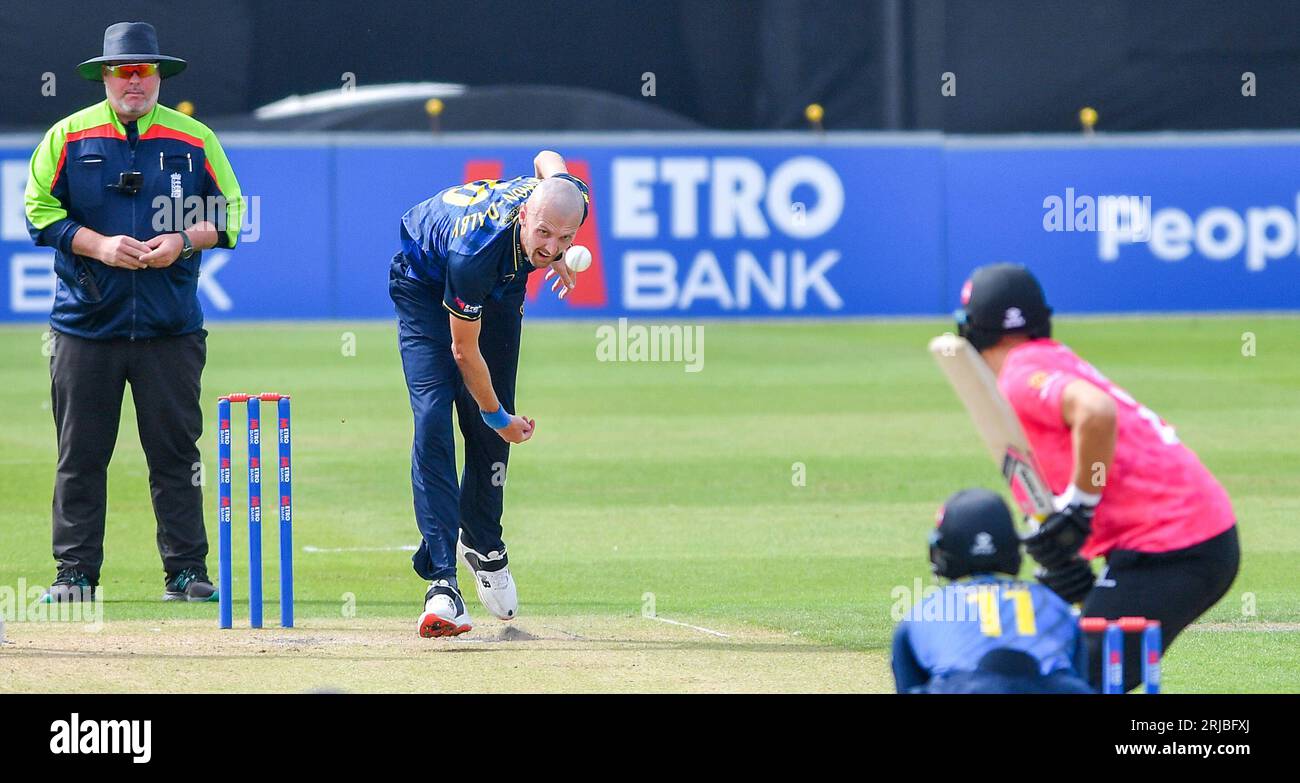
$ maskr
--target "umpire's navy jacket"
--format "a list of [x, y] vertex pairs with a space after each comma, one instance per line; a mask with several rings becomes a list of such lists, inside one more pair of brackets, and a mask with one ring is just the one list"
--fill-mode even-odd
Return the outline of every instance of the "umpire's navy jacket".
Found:
[[[55, 248], [56, 293], [50, 323], [55, 331], [91, 339], [144, 338], [188, 334], [202, 330], [203, 316], [197, 294], [200, 253], [166, 267], [135, 270], [113, 267], [72, 253], [72, 237], [83, 225], [106, 236], [127, 235], [142, 241], [183, 228], [176, 219], [203, 203], [201, 218], [219, 225], [218, 247], [233, 248], [238, 241], [244, 204], [238, 183], [214, 132], [192, 118], [160, 105], [136, 121], [130, 134], [106, 100], [67, 117], [50, 129], [33, 155], [25, 196], [27, 225], [36, 244]], [[141, 182], [137, 194], [118, 188], [123, 173], [139, 172]], [[160, 209], [159, 196], [168, 204]], [[214, 204], [220, 213], [210, 214]]]

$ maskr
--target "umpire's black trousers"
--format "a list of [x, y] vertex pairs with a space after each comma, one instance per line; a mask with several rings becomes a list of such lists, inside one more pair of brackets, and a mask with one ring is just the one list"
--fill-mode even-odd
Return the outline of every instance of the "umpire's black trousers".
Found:
[[198, 441], [202, 433], [200, 382], [206, 358], [206, 332], [151, 339], [92, 340], [55, 332], [51, 365], [51, 396], [59, 450], [53, 502], [53, 555], [60, 568], [77, 568], [97, 585], [104, 557], [107, 471], [117, 437], [125, 384], [131, 383], [141, 443], [146, 456], [153, 506], [157, 523], [157, 543], [166, 573], [171, 574], [188, 567], [204, 568], [208, 548], [203, 518]]

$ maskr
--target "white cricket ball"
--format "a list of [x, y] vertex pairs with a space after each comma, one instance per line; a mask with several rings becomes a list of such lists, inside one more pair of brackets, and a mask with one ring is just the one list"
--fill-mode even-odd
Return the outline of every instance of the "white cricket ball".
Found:
[[565, 258], [566, 264], [570, 270], [576, 273], [585, 271], [589, 268], [592, 262], [592, 256], [590, 251], [585, 246], [575, 245], [570, 247], [566, 253]]

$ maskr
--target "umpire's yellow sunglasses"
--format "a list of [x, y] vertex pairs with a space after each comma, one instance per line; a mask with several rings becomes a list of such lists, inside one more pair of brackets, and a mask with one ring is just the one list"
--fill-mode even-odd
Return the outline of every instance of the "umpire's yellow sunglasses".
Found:
[[134, 63], [130, 64], [103, 65], [103, 75], [110, 75], [117, 78], [128, 79], [137, 75], [143, 79], [155, 75], [158, 71], [158, 63]]

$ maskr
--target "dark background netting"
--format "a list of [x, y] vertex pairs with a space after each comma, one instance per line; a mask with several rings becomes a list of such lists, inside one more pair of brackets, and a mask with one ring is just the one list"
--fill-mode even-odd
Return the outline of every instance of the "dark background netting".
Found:
[[[459, 2], [259, 2], [238, 0], [177, 2], [6, 2], [0, 5], [0, 54], [12, 71], [0, 84], [0, 128], [40, 129], [102, 96], [102, 89], [75, 76], [75, 63], [99, 54], [104, 26], [118, 20], [146, 20], [158, 28], [165, 52], [189, 59], [190, 70], [165, 85], [163, 102], [194, 101], [200, 118], [233, 117], [283, 97], [339, 87], [343, 72], [353, 72], [361, 86], [398, 81], [438, 81], [480, 86], [544, 85], [606, 92], [615, 98], [646, 104], [640, 112], [617, 100], [572, 125], [669, 128], [777, 129], [802, 127], [805, 104], [821, 101], [829, 129], [938, 129], [962, 133], [1072, 130], [1081, 105], [1095, 105], [1106, 130], [1300, 127], [1300, 4], [1290, 0], [1157, 2], [1034, 0], [661, 0], [593, 3], [564, 0], [503, 1], [489, 5]], [[1241, 96], [1241, 72], [1255, 72], [1259, 95]], [[940, 74], [956, 73], [957, 96], [940, 96]], [[41, 74], [57, 74], [57, 96], [41, 95]], [[503, 123], [513, 104], [483, 115], [487, 126]], [[642, 73], [655, 74], [656, 96], [642, 96]], [[500, 90], [520, 101], [528, 90]], [[464, 115], [465, 124], [474, 128], [478, 115]], [[544, 130], [545, 121], [520, 124]]]

